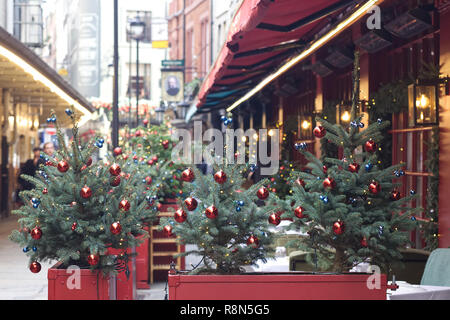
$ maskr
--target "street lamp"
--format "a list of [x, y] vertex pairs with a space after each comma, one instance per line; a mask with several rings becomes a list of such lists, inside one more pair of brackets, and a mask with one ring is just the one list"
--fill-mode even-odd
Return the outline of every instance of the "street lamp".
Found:
[[164, 120], [164, 115], [166, 110], [165, 105], [163, 101], [161, 101], [160, 106], [155, 110], [156, 116], [156, 121], [160, 126], [163, 122]]
[[311, 115], [306, 115], [304, 114], [300, 116], [300, 138], [306, 140], [306, 139], [310, 139], [312, 138], [312, 134], [313, 120]]
[[338, 124], [344, 125], [348, 125], [350, 123], [351, 119], [351, 111], [352, 107], [350, 103], [346, 102], [342, 102], [338, 105], [338, 109], [337, 120]]
[[139, 124], [139, 97], [140, 91], [139, 68], [139, 42], [144, 38], [145, 34], [146, 25], [144, 21], [141, 21], [139, 17], [137, 17], [132, 21], [130, 23], [130, 37], [135, 40], [136, 40], [137, 46], [136, 70], [136, 120], [137, 118], [136, 126], [140, 125]]
[[188, 108], [189, 110], [190, 105], [188, 102], [184, 101], [177, 104], [176, 110], [177, 118], [180, 119], [185, 119], [187, 112]]

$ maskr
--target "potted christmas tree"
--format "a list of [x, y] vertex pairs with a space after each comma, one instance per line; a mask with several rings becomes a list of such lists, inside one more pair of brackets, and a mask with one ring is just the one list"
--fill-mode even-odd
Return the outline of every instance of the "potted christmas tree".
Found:
[[260, 298], [262, 292], [255, 288], [269, 279], [256, 275], [246, 275], [244, 266], [251, 266], [260, 260], [264, 261], [271, 252], [272, 234], [269, 230], [272, 224], [279, 224], [278, 207], [262, 205], [266, 201], [274, 201], [277, 197], [267, 189], [268, 180], [263, 180], [247, 189], [240, 188], [244, 181], [243, 175], [248, 171], [245, 165], [224, 164], [214, 166], [215, 174], [204, 174], [195, 167], [186, 169], [182, 174], [182, 179], [186, 182], [185, 189], [189, 196], [179, 204], [179, 209], [174, 213], [174, 217], [161, 219], [160, 229], [164, 231], [168, 237], [176, 236], [180, 244], [195, 244], [197, 248], [181, 253], [182, 257], [194, 253], [202, 258], [201, 265], [188, 273], [170, 271], [168, 282], [170, 299], [175, 300], [233, 299]]
[[134, 186], [136, 173], [129, 171], [123, 174], [120, 163], [107, 161], [94, 163], [92, 160], [95, 149], [103, 147], [104, 139], [97, 138], [86, 145], [81, 145], [78, 133], [77, 119], [72, 109], [65, 112], [72, 120], [73, 141], [67, 147], [54, 113], [48, 121], [56, 124], [60, 150], [52, 157], [42, 154], [46, 164], [39, 169], [39, 177], [21, 176], [36, 187], [30, 191], [23, 191], [20, 195], [25, 205], [13, 213], [20, 216], [19, 223], [21, 229], [13, 232], [10, 236], [11, 240], [20, 244], [25, 254], [29, 255], [31, 272], [36, 273], [41, 269], [40, 261], [58, 261], [48, 272], [48, 287], [49, 299], [96, 300], [112, 299], [116, 297], [114, 277], [119, 272], [124, 272], [128, 277], [131, 273], [129, 266], [130, 250], [139, 243], [138, 236], [147, 234], [142, 224], [153, 219], [152, 212], [146, 209], [146, 203], [137, 204]]
[[[389, 271], [391, 264], [401, 258], [400, 249], [409, 243], [409, 233], [414, 227], [416, 219], [413, 214], [421, 212], [420, 208], [409, 208], [409, 203], [416, 196], [414, 190], [408, 195], [401, 195], [393, 181], [394, 175], [399, 176], [403, 174], [402, 165], [395, 165], [385, 169], [380, 166], [376, 151], [381, 150], [379, 142], [383, 137], [381, 133], [390, 125], [387, 121], [377, 120], [366, 128], [362, 122], [362, 116], [358, 115], [359, 94], [359, 73], [358, 54], [356, 54], [354, 77], [354, 92], [351, 122], [348, 127], [333, 125], [323, 119], [316, 118], [320, 124], [313, 130], [316, 138], [325, 138], [327, 142], [343, 149], [343, 159], [324, 157], [323, 162], [307, 151], [305, 144], [297, 144], [296, 149], [304, 155], [309, 162], [305, 171], [296, 173], [296, 180], [292, 184], [293, 193], [283, 202], [284, 213], [283, 218], [291, 219], [293, 223], [287, 228], [300, 230], [310, 236], [301, 238], [295, 243], [299, 250], [312, 253], [306, 256], [319, 270], [332, 272], [329, 278], [335, 277], [345, 281], [351, 281], [360, 274], [344, 274], [360, 263], [369, 263], [385, 273]], [[369, 288], [362, 286], [359, 290], [363, 296]], [[386, 285], [386, 274], [381, 274], [382, 285]], [[366, 279], [372, 275], [362, 275]]]
[[[116, 156], [122, 155], [129, 165], [139, 166], [138, 172], [147, 189], [146, 193], [152, 197], [148, 200], [148, 204], [154, 211], [165, 212], [169, 207], [176, 208], [176, 197], [182, 195], [182, 182], [180, 178], [181, 174], [180, 167], [176, 165], [172, 162], [171, 155], [174, 142], [171, 136], [170, 129], [167, 125], [149, 125], [148, 120], [144, 120], [144, 125], [133, 130], [128, 139], [122, 148], [117, 148], [114, 152]], [[150, 270], [149, 239], [146, 239], [137, 249], [136, 267], [137, 275], [137, 287], [140, 289], [148, 289], [150, 281], [149, 274], [154, 270]], [[151, 225], [146, 225], [144, 229], [150, 232]], [[155, 233], [153, 237], [158, 236]], [[158, 223], [157, 219], [154, 223]]]

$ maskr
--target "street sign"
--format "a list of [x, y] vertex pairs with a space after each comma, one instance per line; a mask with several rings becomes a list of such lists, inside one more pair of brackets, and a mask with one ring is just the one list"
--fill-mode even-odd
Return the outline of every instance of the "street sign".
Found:
[[162, 66], [165, 67], [184, 67], [184, 60], [163, 60], [162, 62]]
[[152, 48], [157, 49], [165, 49], [169, 48], [169, 41], [165, 40], [161, 40], [157, 41], [152, 41]]

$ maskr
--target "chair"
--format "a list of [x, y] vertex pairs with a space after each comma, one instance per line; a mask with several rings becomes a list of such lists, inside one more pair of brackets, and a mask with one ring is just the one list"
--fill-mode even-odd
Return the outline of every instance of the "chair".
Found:
[[420, 285], [441, 286], [450, 286], [450, 248], [441, 248], [433, 251], [431, 253], [426, 264], [424, 272], [421, 281]]

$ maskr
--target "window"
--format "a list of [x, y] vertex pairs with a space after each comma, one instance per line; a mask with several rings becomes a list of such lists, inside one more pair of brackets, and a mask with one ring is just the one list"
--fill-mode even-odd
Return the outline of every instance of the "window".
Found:
[[152, 23], [151, 12], [147, 11], [127, 11], [127, 42], [130, 42], [131, 38], [130, 33], [129, 27], [130, 29], [130, 23], [138, 18], [145, 23], [146, 27], [145, 28], [144, 34], [144, 38], [139, 41], [146, 43], [151, 43], [152, 41], [152, 29], [151, 27]]
[[129, 83], [127, 93], [128, 96], [135, 98], [138, 87], [139, 85], [139, 99], [144, 99], [151, 100], [151, 90], [150, 92], [151, 84], [151, 64], [139, 64], [139, 80], [136, 76], [137, 72], [136, 67], [136, 63], [133, 64], [127, 64], [127, 69], [130, 70], [129, 79]]
[[207, 73], [208, 65], [208, 21], [209, 20], [205, 19], [201, 21], [201, 48], [200, 55], [201, 59], [200, 63], [200, 77], [205, 77]]

